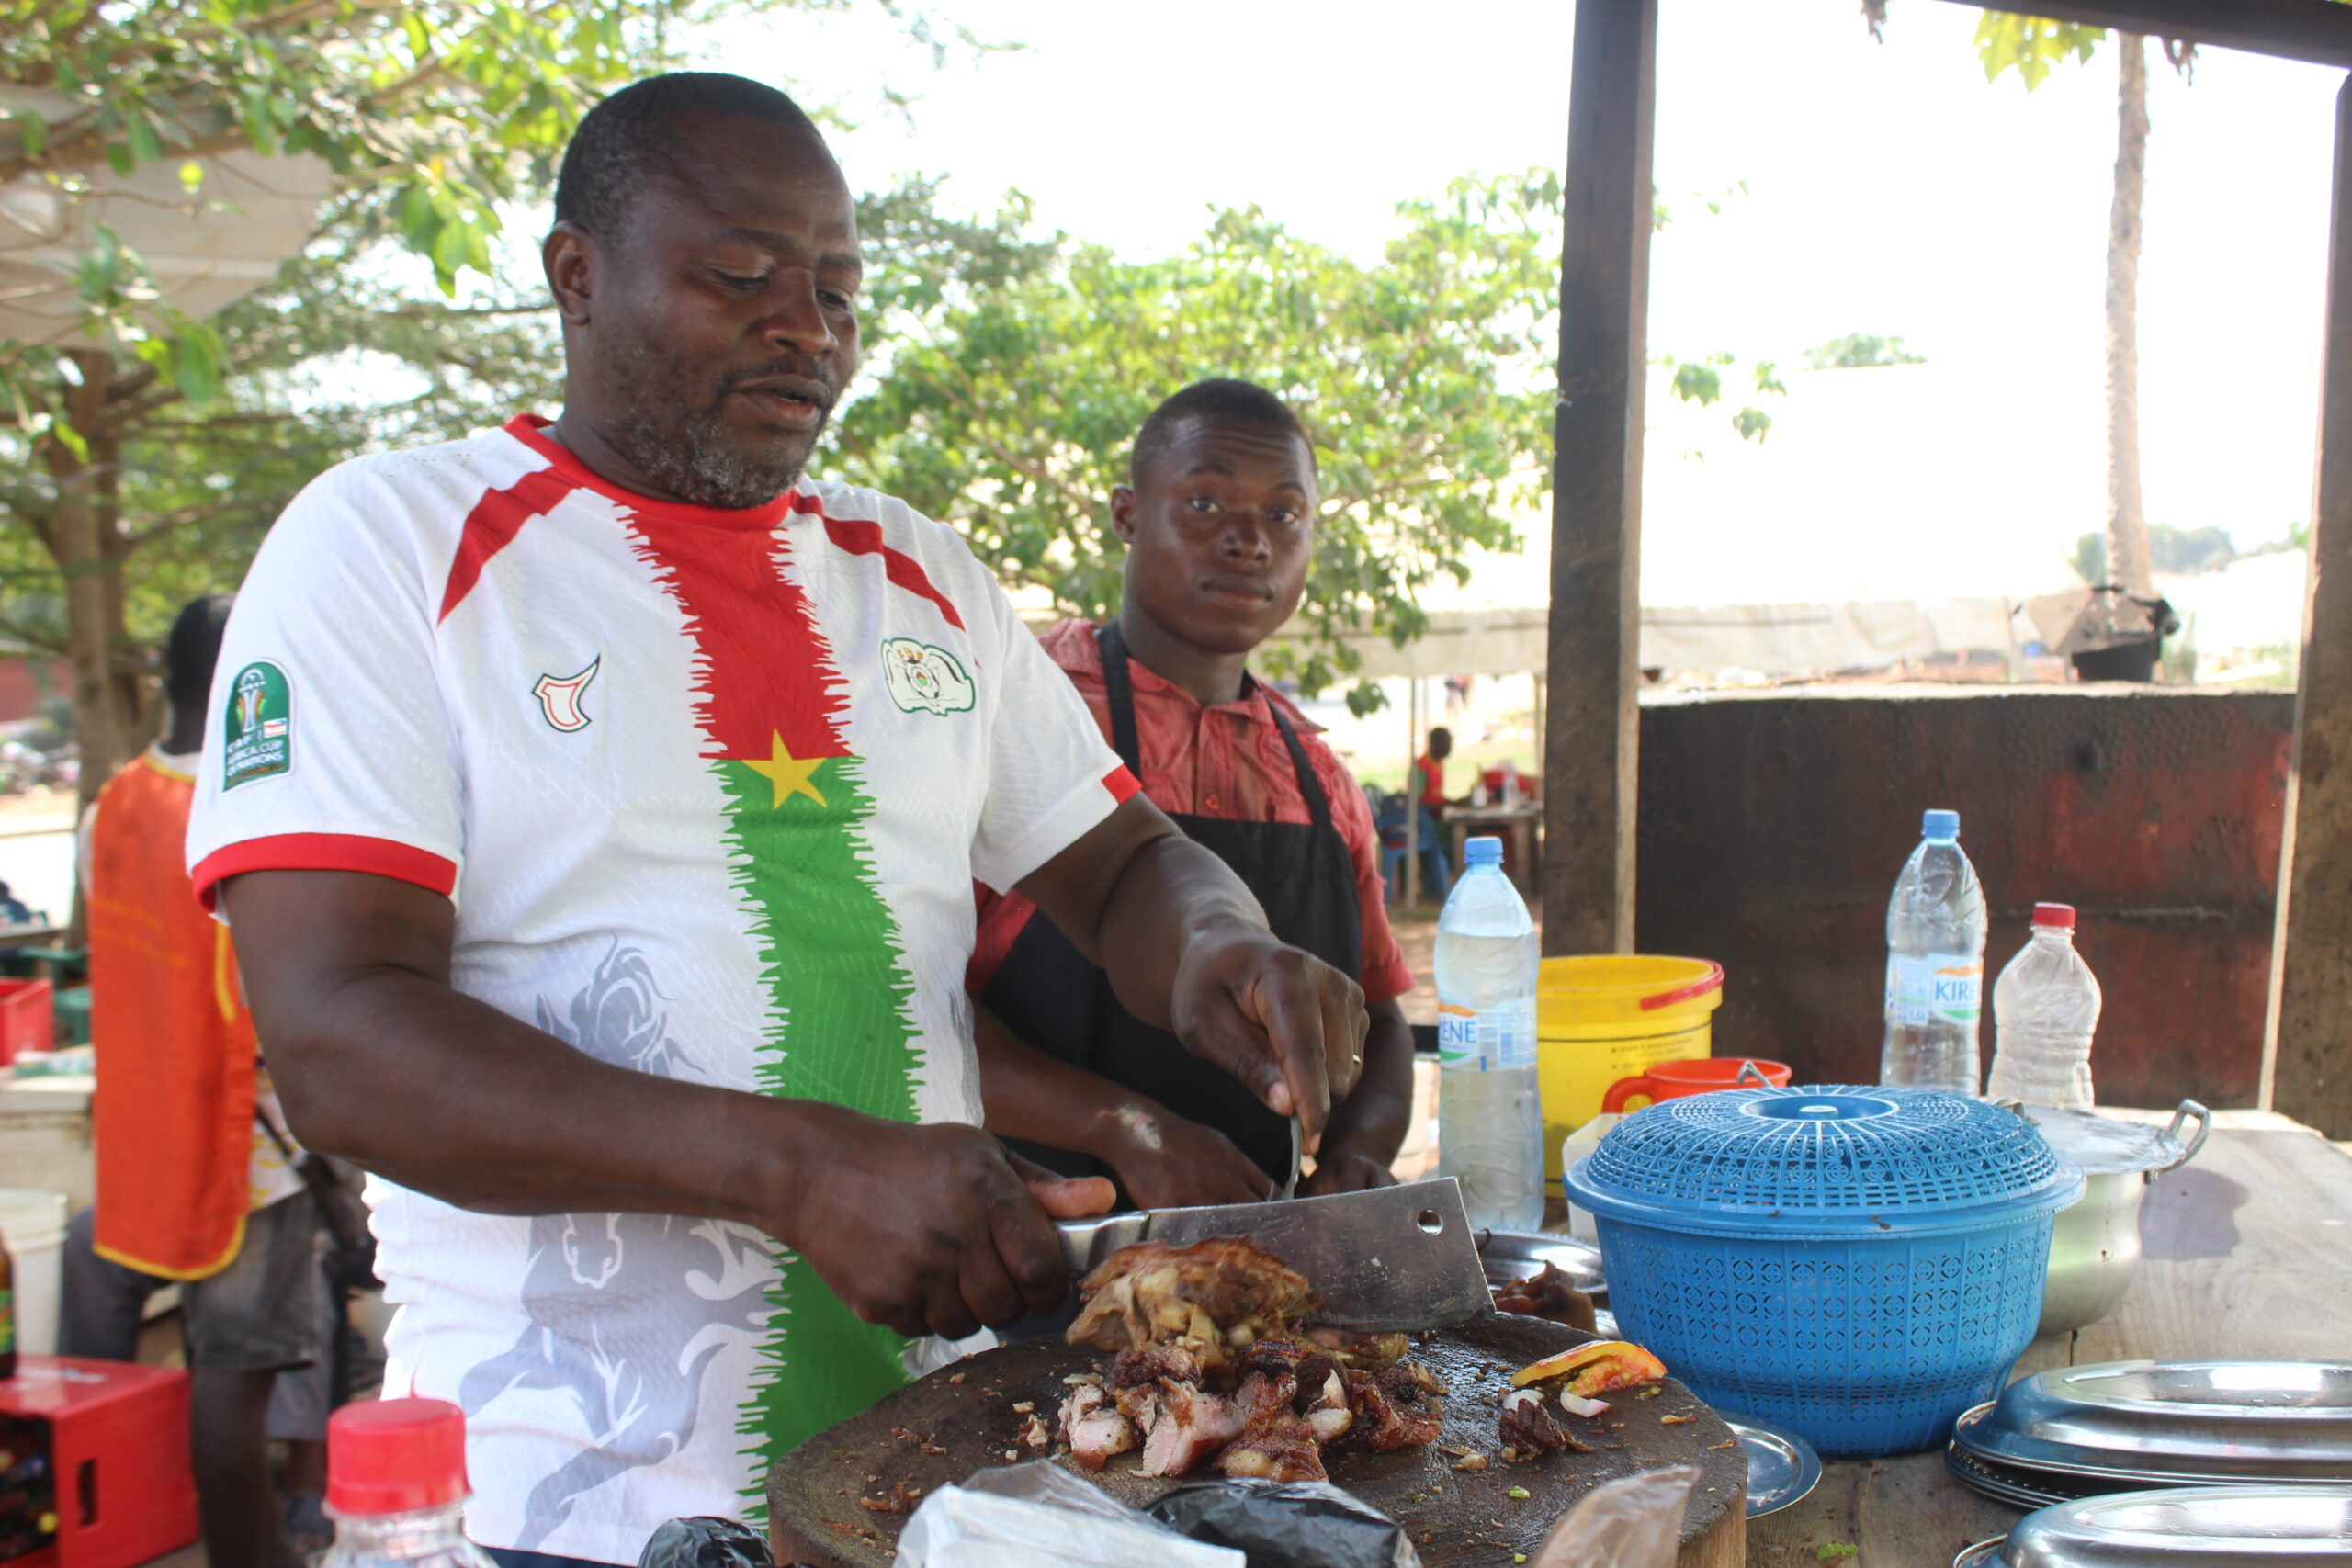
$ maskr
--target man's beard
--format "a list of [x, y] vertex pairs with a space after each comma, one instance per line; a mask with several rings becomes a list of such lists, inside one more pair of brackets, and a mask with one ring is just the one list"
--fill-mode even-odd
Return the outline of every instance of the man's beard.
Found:
[[615, 371], [616, 386], [627, 412], [620, 423], [605, 432], [606, 439], [655, 484], [690, 504], [719, 510], [743, 510], [769, 504], [798, 482], [808, 456], [830, 418], [830, 407], [820, 410], [817, 424], [806, 434], [778, 433], [772, 440], [747, 448], [731, 445], [721, 418], [727, 400], [741, 382], [781, 373], [797, 374], [832, 385], [813, 360], [781, 363], [723, 377], [714, 400], [702, 407], [690, 403], [684, 370], [642, 343], [632, 349]]

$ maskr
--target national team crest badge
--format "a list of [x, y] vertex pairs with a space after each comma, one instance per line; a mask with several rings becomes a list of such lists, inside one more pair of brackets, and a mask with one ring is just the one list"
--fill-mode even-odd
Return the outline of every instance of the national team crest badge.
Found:
[[582, 696], [597, 673], [601, 663], [600, 654], [583, 670], [566, 678], [542, 674], [531, 690], [541, 705], [543, 716], [550, 726], [560, 732], [571, 733], [586, 728], [592, 719], [581, 707]]
[[292, 759], [290, 684], [283, 670], [272, 661], [257, 660], [243, 667], [232, 683], [223, 723], [223, 790], [288, 772]]
[[923, 711], [940, 716], [971, 709], [975, 704], [976, 687], [958, 660], [948, 651], [908, 637], [885, 638], [881, 646], [887, 684], [894, 703], [905, 712]]

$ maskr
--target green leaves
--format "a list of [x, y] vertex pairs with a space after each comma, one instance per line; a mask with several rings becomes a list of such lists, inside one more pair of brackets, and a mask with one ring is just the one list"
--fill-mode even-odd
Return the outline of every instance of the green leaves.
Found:
[[[924, 281], [894, 284], [874, 331], [878, 358], [870, 389], [844, 413], [831, 472], [887, 489], [959, 528], [1008, 582], [1043, 587], [1066, 612], [1102, 616], [1116, 608], [1123, 553], [1109, 525], [1108, 502], [1141, 418], [1162, 398], [1193, 379], [1227, 374], [1261, 381], [1297, 407], [1315, 437], [1323, 484], [1316, 556], [1305, 615], [1317, 635], [1304, 649], [1270, 652], [1268, 671], [1314, 690], [1342, 682], [1361, 662], [1339, 635], [1373, 625], [1402, 642], [1427, 623], [1416, 602], [1434, 581], [1466, 577], [1472, 548], [1510, 549], [1544, 490], [1549, 458], [1560, 190], [1553, 171], [1455, 184], [1440, 198], [1404, 203], [1382, 262], [1367, 266], [1295, 235], [1255, 208], [1220, 211], [1189, 252], [1164, 261], [1135, 263], [1062, 239], [1023, 242], [1017, 219], [957, 226], [872, 209], [861, 216], [877, 247], [924, 263]], [[1377, 705], [1377, 692], [1363, 688], [1350, 702]]]
[[2005, 71], [2014, 68], [2028, 91], [2037, 87], [2054, 67], [2071, 55], [2079, 62], [2089, 61], [2106, 28], [1996, 11], [1985, 11], [1975, 32], [1978, 53], [1988, 81], [1997, 80]]

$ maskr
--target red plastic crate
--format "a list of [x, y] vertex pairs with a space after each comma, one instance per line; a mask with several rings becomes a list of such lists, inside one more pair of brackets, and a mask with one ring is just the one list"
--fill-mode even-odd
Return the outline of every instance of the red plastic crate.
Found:
[[[17, 1377], [0, 1382], [0, 1429], [20, 1445], [45, 1442], [47, 1478], [53, 1489], [54, 1537], [27, 1552], [20, 1535], [13, 1561], [26, 1568], [131, 1568], [194, 1542], [199, 1531], [187, 1442], [189, 1376], [183, 1371], [116, 1362], [22, 1356]], [[11, 1477], [25, 1469], [25, 1451], [11, 1452]], [[0, 1503], [5, 1503], [7, 1483], [0, 1480]]]
[[18, 1055], [28, 1051], [48, 1052], [52, 1046], [54, 1029], [53, 983], [47, 979], [0, 978], [0, 1064], [12, 1062]]

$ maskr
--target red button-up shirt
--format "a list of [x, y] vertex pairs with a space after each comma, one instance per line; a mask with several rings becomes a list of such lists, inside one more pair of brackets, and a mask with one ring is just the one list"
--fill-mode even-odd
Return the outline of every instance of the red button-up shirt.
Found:
[[[1332, 821], [1352, 860], [1363, 927], [1363, 989], [1367, 1001], [1387, 1000], [1412, 990], [1414, 983], [1386, 919], [1376, 837], [1369, 803], [1343, 763], [1320, 739], [1320, 729], [1276, 691], [1252, 680], [1241, 699], [1206, 705], [1131, 659], [1130, 667], [1143, 792], [1164, 811], [1239, 821], [1312, 822], [1291, 757], [1272, 717], [1272, 704], [1280, 703], [1295, 727], [1330, 806]], [[967, 972], [967, 989], [980, 996], [1035, 908], [1017, 892], [1000, 894], [982, 889], [974, 955]], [[1108, 737], [1111, 729], [1101, 658], [1092, 624], [1074, 618], [1057, 625], [1040, 638], [1046, 651], [1067, 672]]]

